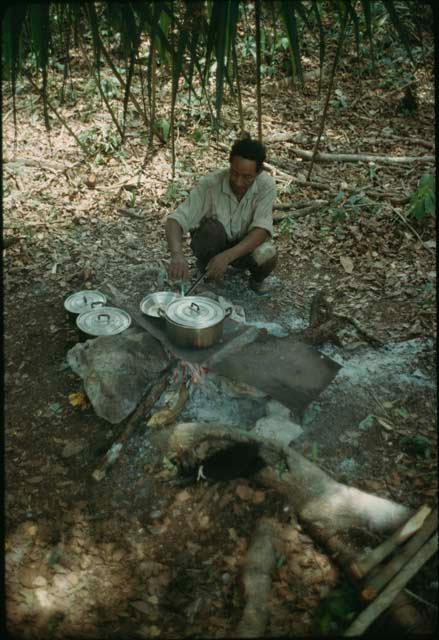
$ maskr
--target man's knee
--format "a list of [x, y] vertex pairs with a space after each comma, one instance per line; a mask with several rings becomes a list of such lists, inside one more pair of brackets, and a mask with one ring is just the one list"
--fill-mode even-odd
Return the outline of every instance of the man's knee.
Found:
[[227, 238], [225, 230], [223, 226], [218, 220], [211, 218], [206, 218], [200, 225], [191, 235], [191, 247], [196, 257], [203, 262], [207, 262], [213, 257], [227, 248]]
[[277, 259], [277, 251], [273, 241], [269, 239], [260, 244], [251, 254], [251, 256], [258, 267], [264, 266], [268, 263], [276, 263]]

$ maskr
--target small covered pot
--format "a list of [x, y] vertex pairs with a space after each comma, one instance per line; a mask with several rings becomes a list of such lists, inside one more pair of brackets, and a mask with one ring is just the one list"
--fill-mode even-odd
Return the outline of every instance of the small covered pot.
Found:
[[185, 347], [205, 348], [216, 344], [222, 338], [224, 321], [232, 311], [232, 306], [225, 310], [216, 301], [200, 296], [186, 296], [179, 298], [172, 302], [164, 309], [159, 309], [159, 315], [166, 320], [166, 331], [169, 338], [176, 346]]
[[109, 336], [118, 334], [127, 329], [131, 324], [131, 316], [125, 311], [115, 307], [104, 306], [94, 308], [81, 314], [77, 318], [76, 323], [81, 336], [86, 338], [102, 336]]
[[76, 320], [78, 315], [99, 306], [106, 306], [107, 299], [105, 295], [99, 291], [95, 290], [84, 290], [72, 294], [65, 299], [64, 306], [70, 318]]

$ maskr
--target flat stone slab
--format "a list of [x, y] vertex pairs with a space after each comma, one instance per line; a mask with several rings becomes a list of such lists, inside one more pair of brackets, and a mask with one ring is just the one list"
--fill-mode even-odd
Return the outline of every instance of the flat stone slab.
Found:
[[331, 383], [341, 366], [294, 336], [280, 338], [260, 333], [254, 341], [208, 364], [213, 371], [237, 382], [242, 382], [257, 388], [298, 414], [301, 420], [305, 408]]

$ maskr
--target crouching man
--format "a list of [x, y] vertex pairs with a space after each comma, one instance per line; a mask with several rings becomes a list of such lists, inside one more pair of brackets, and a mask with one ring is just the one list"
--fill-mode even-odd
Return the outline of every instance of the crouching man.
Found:
[[236, 141], [231, 150], [229, 160], [229, 168], [216, 171], [203, 178], [174, 213], [168, 216], [166, 224], [166, 235], [171, 258], [168, 276], [173, 280], [185, 280], [188, 276], [188, 266], [182, 250], [182, 235], [190, 232], [192, 250], [197, 259], [200, 269], [207, 270], [207, 279], [219, 280], [223, 278], [228, 266], [251, 271], [249, 286], [256, 292], [263, 292], [262, 283], [275, 267], [278, 255], [272, 239], [272, 209], [276, 194], [275, 181], [262, 169], [266, 155], [264, 146], [258, 142], [250, 139]]

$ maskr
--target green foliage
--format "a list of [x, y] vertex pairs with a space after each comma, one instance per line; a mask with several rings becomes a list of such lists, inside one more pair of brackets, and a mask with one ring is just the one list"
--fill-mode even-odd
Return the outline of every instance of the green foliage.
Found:
[[428, 438], [424, 436], [418, 434], [414, 436], [405, 436], [401, 439], [400, 444], [404, 447], [410, 452], [424, 457], [425, 458], [429, 458], [431, 455], [433, 445], [432, 441]]
[[164, 199], [166, 203], [171, 203], [177, 200], [181, 200], [182, 198], [187, 197], [189, 193], [183, 184], [177, 181], [174, 181], [169, 184], [165, 194]]
[[435, 182], [433, 176], [430, 174], [424, 174], [420, 180], [416, 192], [411, 197], [408, 211], [408, 215], [420, 221], [424, 220], [428, 216], [435, 216]]
[[101, 153], [104, 155], [110, 155], [119, 150], [120, 149], [121, 141], [120, 137], [110, 129], [104, 130], [97, 127], [92, 127], [80, 133], [78, 137], [81, 143], [87, 148], [88, 154], [92, 156]]
[[297, 222], [291, 217], [287, 217], [282, 220], [281, 221], [278, 226], [279, 230], [280, 235], [289, 235], [293, 234], [296, 228], [297, 224]]
[[340, 635], [357, 615], [361, 609], [361, 605], [357, 594], [353, 586], [347, 583], [331, 591], [329, 595], [322, 601], [319, 607], [315, 621], [316, 632], [324, 636], [329, 635]]
[[331, 216], [331, 221], [334, 223], [346, 222], [352, 218], [358, 216], [364, 208], [376, 208], [378, 205], [371, 203], [369, 199], [362, 192], [354, 193], [349, 196], [344, 192], [340, 191], [335, 198], [334, 201], [335, 206], [329, 207], [329, 212]]
[[165, 142], [168, 140], [170, 131], [171, 124], [168, 119], [162, 118], [157, 122], [157, 126], [161, 131], [163, 135]]

